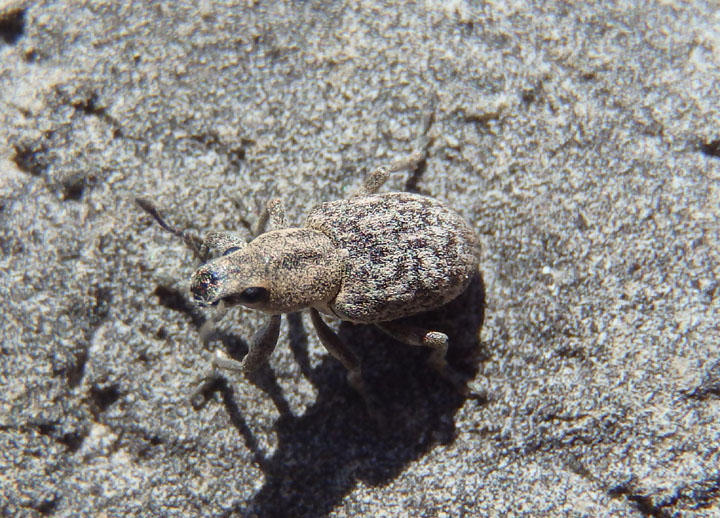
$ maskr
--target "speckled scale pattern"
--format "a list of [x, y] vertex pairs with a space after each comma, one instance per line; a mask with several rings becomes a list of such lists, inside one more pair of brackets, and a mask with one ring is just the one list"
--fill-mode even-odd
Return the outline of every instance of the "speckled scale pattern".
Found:
[[466, 287], [477, 268], [479, 257], [479, 246], [473, 230], [459, 215], [435, 199], [415, 194], [397, 192], [370, 195], [324, 203], [314, 208], [308, 216], [306, 226], [321, 231], [329, 237], [333, 244], [347, 254], [341, 288], [335, 299], [328, 306], [340, 319], [363, 323], [373, 323], [389, 321], [437, 308], [459, 295]]

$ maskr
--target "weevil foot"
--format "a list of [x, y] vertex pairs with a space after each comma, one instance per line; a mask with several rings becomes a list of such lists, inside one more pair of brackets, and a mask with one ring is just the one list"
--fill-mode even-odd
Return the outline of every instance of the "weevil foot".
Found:
[[211, 364], [214, 369], [219, 369], [227, 371], [238, 372], [244, 372], [245, 370], [242, 362], [233, 359], [229, 357], [220, 349], [216, 347], [215, 353], [212, 358]]
[[197, 388], [192, 394], [190, 398], [191, 405], [196, 411], [202, 409], [207, 403], [215, 392], [221, 391], [225, 388], [226, 380], [221, 376], [214, 372], [202, 378], [196, 382]]

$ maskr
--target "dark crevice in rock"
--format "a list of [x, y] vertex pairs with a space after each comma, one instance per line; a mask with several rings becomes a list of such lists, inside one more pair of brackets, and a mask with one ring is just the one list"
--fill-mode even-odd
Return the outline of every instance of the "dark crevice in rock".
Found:
[[539, 84], [531, 88], [527, 88], [522, 90], [521, 95], [521, 100], [524, 105], [528, 106], [532, 104], [540, 101], [542, 97], [542, 86], [543, 85]]
[[104, 107], [98, 105], [98, 97], [97, 93], [93, 92], [86, 97], [71, 103], [74, 108], [81, 111], [86, 114], [101, 117], [107, 115]]
[[707, 386], [703, 384], [695, 390], [691, 392], [688, 396], [694, 399], [703, 400], [711, 398], [720, 398], [720, 384], [711, 385], [707, 385]]
[[73, 351], [69, 351], [70, 359], [64, 360], [54, 373], [56, 375], [64, 375], [70, 388], [78, 387], [85, 373], [85, 368], [89, 358], [89, 352], [90, 342], [95, 332], [106, 319], [108, 315], [112, 301], [112, 293], [108, 287], [98, 286], [90, 293], [93, 298], [91, 304], [79, 303], [69, 308], [69, 315], [75, 320], [83, 323], [83, 331], [84, 337]]
[[97, 286], [93, 293], [93, 296], [95, 300], [95, 305], [91, 308], [90, 323], [93, 327], [99, 326], [107, 317], [109, 313], [113, 298], [111, 288], [104, 286]]
[[664, 502], [664, 507], [676, 506], [680, 505], [683, 508], [689, 508], [694, 510], [711, 507], [720, 497], [720, 472], [710, 477], [687, 485], [682, 487], [671, 497]]
[[68, 432], [60, 436], [58, 440], [61, 444], [65, 445], [68, 451], [72, 453], [78, 450], [81, 446], [87, 434], [84, 430], [77, 430]]
[[607, 491], [611, 497], [626, 496], [645, 516], [654, 517], [667, 517], [675, 515], [679, 509], [690, 509], [695, 510], [712, 507], [720, 498], [720, 472], [710, 477], [679, 488], [673, 495], [654, 504], [650, 496], [634, 493], [629, 484], [622, 484]]
[[246, 149], [255, 144], [254, 140], [242, 137], [238, 143], [229, 143], [223, 142], [218, 134], [213, 131], [209, 132], [190, 136], [190, 140], [197, 142], [206, 148], [214, 150], [217, 153], [226, 157], [228, 162], [227, 174], [238, 170], [241, 164], [246, 158]]
[[81, 446], [84, 440], [87, 435], [87, 431], [83, 429], [73, 430], [65, 432], [57, 426], [57, 424], [50, 422], [34, 423], [33, 425], [39, 434], [50, 437], [64, 446], [68, 452], [72, 453], [78, 450]]
[[89, 395], [92, 409], [95, 415], [99, 414], [103, 412], [120, 399], [121, 395], [119, 384], [113, 384], [102, 387], [96, 384], [91, 387]]
[[57, 495], [53, 495], [52, 497], [43, 499], [32, 507], [39, 513], [44, 516], [50, 516], [54, 514], [60, 501], [61, 497]]
[[75, 352], [74, 357], [70, 364], [65, 368], [64, 373], [69, 387], [73, 388], [79, 385], [84, 375], [86, 365], [88, 361], [88, 348], [82, 348]]
[[700, 400], [704, 400], [714, 398], [720, 398], [720, 360], [709, 367], [704, 376], [700, 384], [694, 389], [685, 393], [685, 397]]
[[659, 505], [655, 505], [649, 496], [633, 492], [633, 491], [629, 484], [622, 484], [608, 490], [608, 495], [613, 498], [624, 497], [634, 504], [635, 506], [644, 516], [656, 518], [669, 518], [670, 514]]
[[142, 445], [137, 452], [138, 457], [144, 459], [149, 458], [153, 456], [153, 451], [157, 449], [157, 446], [161, 445], [165, 442], [163, 438], [158, 435], [148, 433], [142, 437], [141, 443]]
[[[47, 172], [54, 157], [54, 153], [50, 147], [53, 137], [53, 131], [48, 131], [38, 140], [21, 140], [12, 144], [14, 152], [11, 158], [20, 170], [33, 176], [40, 177]], [[79, 201], [87, 189], [96, 182], [96, 177], [84, 171], [79, 171], [66, 174], [59, 178], [52, 178], [52, 174], [47, 178], [51, 189], [59, 194], [62, 200]]]
[[703, 154], [714, 157], [720, 158], [720, 138], [709, 142], [701, 144], [700, 149]]
[[36, 142], [22, 142], [14, 145], [14, 154], [12, 158], [13, 162], [17, 165], [20, 170], [34, 176], [40, 176], [46, 171], [49, 165], [46, 157], [47, 149], [44, 145]]
[[716, 504], [720, 499], [720, 473], [718, 473], [713, 476], [696, 484], [688, 491], [689, 495], [688, 496], [691, 500], [693, 504], [692, 506], [694, 509], [703, 508], [708, 508]]
[[27, 63], [34, 63], [38, 61], [41, 57], [41, 54], [35, 49], [30, 49], [26, 51], [25, 51], [23, 55], [23, 60]]
[[141, 141], [139, 139], [125, 135], [121, 123], [109, 114], [106, 107], [101, 102], [99, 94], [87, 86], [81, 86], [75, 92], [64, 87], [57, 87], [55, 91], [61, 103], [70, 106], [85, 116], [97, 117], [113, 129], [113, 138], [128, 138], [131, 140]]
[[0, 38], [6, 43], [12, 45], [16, 43], [23, 35], [25, 31], [25, 10], [23, 9], [8, 11], [10, 12], [0, 15]]
[[62, 181], [62, 200], [78, 201], [80, 200], [89, 184], [89, 178], [79, 175], [67, 178]]

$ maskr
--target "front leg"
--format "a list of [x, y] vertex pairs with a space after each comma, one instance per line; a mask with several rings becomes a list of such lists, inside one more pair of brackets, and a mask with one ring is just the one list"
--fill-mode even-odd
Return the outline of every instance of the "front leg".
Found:
[[423, 160], [424, 156], [421, 151], [416, 151], [407, 157], [395, 161], [391, 164], [387, 166], [381, 166], [376, 169], [366, 176], [362, 186], [355, 192], [350, 197], [364, 196], [376, 193], [387, 180], [391, 173], [408, 169], [415, 169], [419, 163]]
[[199, 409], [207, 402], [209, 395], [217, 389], [219, 382], [224, 383], [215, 371], [220, 370], [239, 372], [248, 375], [255, 371], [265, 363], [277, 344], [281, 319], [281, 315], [274, 315], [253, 337], [249, 345], [249, 350], [241, 362], [230, 358], [219, 349], [215, 349], [215, 354], [211, 362], [213, 368], [213, 372], [205, 376], [197, 383], [201, 384], [191, 397], [191, 403], [195, 409]]
[[270, 317], [269, 322], [255, 334], [249, 346], [248, 354], [241, 361], [237, 361], [226, 356], [220, 349], [216, 349], [216, 353], [212, 361], [213, 367], [230, 371], [241, 372], [247, 375], [251, 373], [267, 362], [270, 355], [276, 346], [278, 339], [281, 320], [281, 315], [274, 315]]
[[271, 231], [283, 228], [286, 226], [286, 218], [284, 205], [281, 199], [277, 198], [268, 200], [253, 230], [253, 235], [256, 237], [264, 232], [269, 222]]

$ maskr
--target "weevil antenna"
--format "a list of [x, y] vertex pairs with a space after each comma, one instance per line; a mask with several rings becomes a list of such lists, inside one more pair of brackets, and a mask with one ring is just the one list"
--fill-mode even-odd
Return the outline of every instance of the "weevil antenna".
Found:
[[182, 239], [185, 244], [199, 260], [203, 261], [203, 255], [201, 251], [202, 240], [193, 233], [185, 230], [179, 230], [168, 224], [160, 214], [158, 210], [152, 202], [143, 198], [135, 198], [136, 204], [153, 218], [162, 229]]

